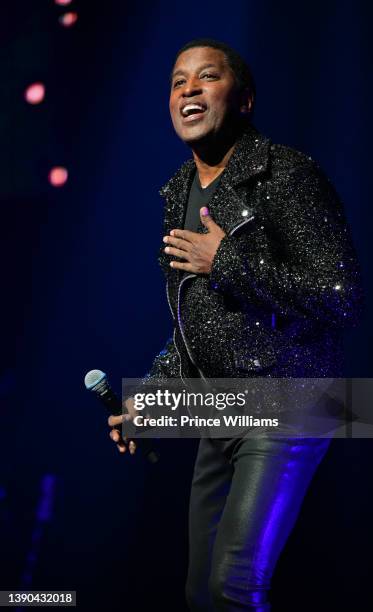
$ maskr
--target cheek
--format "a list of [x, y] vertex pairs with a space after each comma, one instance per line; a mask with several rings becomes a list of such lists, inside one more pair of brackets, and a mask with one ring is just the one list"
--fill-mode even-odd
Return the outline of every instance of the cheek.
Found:
[[171, 97], [169, 101], [169, 111], [172, 118], [173, 120], [176, 113], [176, 108], [175, 103]]
[[228, 96], [223, 94], [224, 93], [216, 92], [216, 96], [215, 94], [211, 99], [211, 104], [212, 110], [213, 110], [220, 113], [225, 111], [231, 104], [230, 99], [229, 101]]
[[233, 102], [237, 96], [235, 88], [231, 84], [220, 82], [220, 87], [216, 88], [213, 94], [216, 99], [217, 103], [221, 102], [220, 103], [223, 107], [231, 106]]
[[222, 97], [218, 97], [213, 100], [209, 111], [209, 115], [211, 120], [219, 122], [226, 116], [227, 112], [228, 105], [226, 100], [221, 98]]

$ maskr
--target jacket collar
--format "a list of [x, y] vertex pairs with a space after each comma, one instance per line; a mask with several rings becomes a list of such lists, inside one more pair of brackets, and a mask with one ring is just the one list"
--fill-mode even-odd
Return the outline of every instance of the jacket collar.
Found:
[[[229, 177], [231, 184], [237, 184], [247, 180], [266, 169], [268, 160], [268, 147], [271, 141], [256, 130], [253, 125], [249, 125], [238, 139], [236, 145], [225, 169], [225, 176]], [[161, 196], [168, 196], [172, 198], [177, 198], [184, 195], [186, 184], [191, 175], [193, 176], [196, 166], [193, 157], [184, 162], [177, 172], [160, 188], [159, 192]]]
[[[241, 135], [238, 140], [213, 197], [209, 204], [209, 208], [215, 221], [227, 231], [236, 224], [242, 223], [243, 218], [242, 213], [245, 208], [245, 204], [235, 191], [235, 187], [266, 171], [268, 166], [270, 140], [258, 132], [254, 125], [249, 125]], [[160, 190], [160, 195], [166, 198], [167, 202], [165, 213], [165, 227], [167, 233], [171, 228], [182, 227], [189, 191], [196, 169], [196, 165], [193, 158], [184, 162], [180, 168]]]

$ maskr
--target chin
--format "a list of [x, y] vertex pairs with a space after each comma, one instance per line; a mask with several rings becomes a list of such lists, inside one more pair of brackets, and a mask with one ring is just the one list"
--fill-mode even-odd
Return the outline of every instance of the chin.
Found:
[[200, 126], [196, 126], [193, 128], [186, 129], [182, 129], [177, 133], [183, 142], [189, 145], [190, 144], [201, 142], [207, 138], [213, 135], [214, 131], [205, 127]]

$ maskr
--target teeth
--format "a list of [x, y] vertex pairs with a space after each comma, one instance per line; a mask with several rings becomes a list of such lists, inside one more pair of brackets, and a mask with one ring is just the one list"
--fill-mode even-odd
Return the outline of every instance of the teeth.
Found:
[[182, 114], [183, 116], [187, 116], [190, 111], [195, 110], [199, 110], [204, 111], [204, 109], [201, 105], [193, 104], [187, 104], [182, 110]]

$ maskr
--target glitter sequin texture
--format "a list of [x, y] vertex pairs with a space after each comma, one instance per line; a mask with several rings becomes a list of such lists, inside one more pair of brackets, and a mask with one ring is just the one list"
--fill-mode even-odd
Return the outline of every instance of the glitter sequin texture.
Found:
[[[361, 274], [342, 205], [334, 188], [317, 163], [302, 153], [285, 146], [274, 144], [250, 125], [239, 139], [209, 206], [212, 218], [227, 232], [216, 253], [210, 275], [189, 275], [181, 281], [182, 273], [168, 266], [172, 258], [164, 252], [164, 243], [160, 246], [159, 261], [166, 277], [168, 299], [174, 322], [174, 335], [155, 359], [145, 380], [169, 377], [236, 377], [269, 376], [318, 377], [342, 375], [342, 329], [358, 322], [362, 304]], [[195, 167], [194, 159], [188, 159], [159, 192], [165, 199], [164, 236], [174, 228], [181, 228]]]

